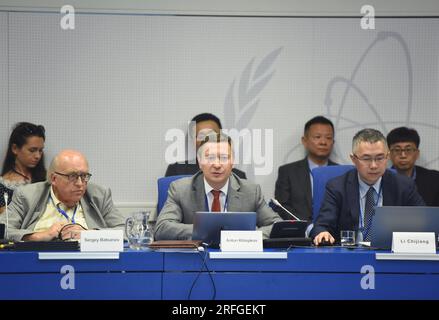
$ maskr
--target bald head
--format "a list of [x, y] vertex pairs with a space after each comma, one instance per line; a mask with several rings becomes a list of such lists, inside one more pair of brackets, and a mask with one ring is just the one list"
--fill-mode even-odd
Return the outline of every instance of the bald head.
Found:
[[[69, 171], [75, 172], [78, 171], [85, 171], [82, 169], [86, 168], [87, 173], [88, 171], [88, 162], [84, 155], [80, 152], [75, 150], [71, 150], [67, 149], [60, 152], [53, 158], [48, 170], [47, 175], [47, 181], [51, 183], [51, 178], [54, 172], [60, 172], [65, 173]], [[82, 170], [75, 170], [80, 169]]]
[[83, 154], [74, 150], [64, 150], [55, 156], [51, 163], [48, 173], [48, 181], [51, 183], [53, 191], [57, 199], [63, 203], [68, 207], [72, 207], [77, 204], [86, 192], [88, 179], [90, 178], [85, 176], [89, 174], [88, 162]]

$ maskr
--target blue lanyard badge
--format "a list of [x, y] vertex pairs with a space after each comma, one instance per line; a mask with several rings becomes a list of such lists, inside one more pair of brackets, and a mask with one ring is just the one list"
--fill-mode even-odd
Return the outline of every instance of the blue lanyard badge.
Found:
[[69, 222], [71, 221], [71, 223], [75, 224], [75, 216], [78, 206], [79, 205], [76, 205], [73, 213], [72, 218], [70, 221], [70, 219], [66, 212], [66, 211], [63, 210], [56, 205], [55, 204], [51, 196], [50, 197], [50, 198], [54, 206], [60, 214], [62, 214]]

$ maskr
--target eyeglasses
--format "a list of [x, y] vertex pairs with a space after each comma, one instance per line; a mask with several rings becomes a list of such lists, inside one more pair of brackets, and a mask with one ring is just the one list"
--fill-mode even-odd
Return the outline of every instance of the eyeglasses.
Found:
[[367, 156], [363, 157], [358, 157], [357, 155], [353, 154], [354, 157], [361, 162], [362, 162], [369, 165], [373, 163], [372, 162], [379, 164], [387, 160], [387, 156], [385, 155], [379, 155], [375, 157], [371, 157]]
[[55, 171], [54, 173], [68, 178], [69, 182], [75, 183], [80, 177], [82, 182], [88, 182], [90, 179], [92, 175], [93, 174], [87, 173], [72, 173], [68, 174], [60, 173]]
[[222, 154], [218, 156], [215, 154], [211, 154], [204, 157], [204, 159], [209, 163], [214, 163], [218, 161], [223, 164], [228, 163], [230, 159], [230, 156], [227, 154]]
[[409, 156], [413, 154], [418, 150], [417, 148], [409, 147], [403, 149], [398, 147], [397, 148], [393, 148], [389, 150], [395, 155], [401, 156], [403, 152], [407, 155], [409, 155]]

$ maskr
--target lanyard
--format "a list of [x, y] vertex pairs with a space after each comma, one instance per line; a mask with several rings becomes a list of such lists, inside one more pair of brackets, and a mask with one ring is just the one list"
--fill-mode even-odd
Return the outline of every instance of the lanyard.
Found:
[[50, 195], [50, 198], [54, 206], [60, 214], [61, 214], [69, 221], [74, 224], [75, 224], [75, 216], [78, 206], [79, 205], [76, 205], [73, 213], [72, 218], [70, 221], [70, 219], [66, 212], [66, 211], [63, 210], [56, 205], [55, 204], [53, 199]]
[[[360, 217], [360, 230], [363, 234], [363, 237], [366, 238], [370, 231], [372, 223], [366, 228], [365, 229], [364, 222], [364, 216], [365, 212], [366, 200], [365, 201], [364, 209], [362, 209], [362, 217]], [[374, 207], [377, 207], [380, 199], [382, 195], [382, 189], [383, 181], [381, 181], [380, 184], [377, 201], [374, 203]]]
[[[205, 205], [206, 211], [210, 211], [212, 210], [209, 210], [208, 199], [207, 194], [205, 194]], [[225, 201], [224, 208], [223, 212], [227, 212], [228, 202], [228, 195], [227, 193]]]

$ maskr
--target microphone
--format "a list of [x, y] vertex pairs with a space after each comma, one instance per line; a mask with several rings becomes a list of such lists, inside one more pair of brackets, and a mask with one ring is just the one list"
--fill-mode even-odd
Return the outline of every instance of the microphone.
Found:
[[5, 207], [6, 227], [5, 225], [5, 240], [9, 241], [8, 232], [9, 223], [8, 218], [8, 197], [9, 197], [7, 192], [4, 192], [3, 197], [4, 197]]
[[279, 201], [274, 198], [271, 198], [270, 203], [270, 204], [274, 204], [275, 206], [279, 207], [289, 214], [291, 216], [296, 220], [299, 221], [304, 221], [300, 219], [292, 213], [279, 203]]

